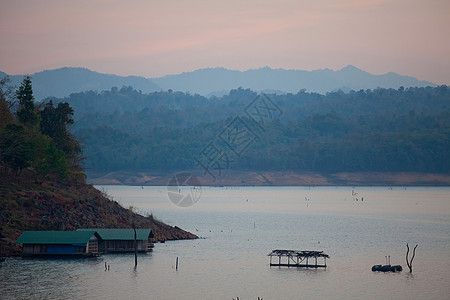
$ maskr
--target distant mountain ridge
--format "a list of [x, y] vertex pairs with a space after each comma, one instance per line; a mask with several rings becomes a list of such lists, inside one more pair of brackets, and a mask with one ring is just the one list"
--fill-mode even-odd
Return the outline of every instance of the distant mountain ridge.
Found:
[[365, 89], [384, 88], [415, 87], [436, 86], [436, 84], [426, 81], [421, 81], [413, 77], [400, 75], [392, 72], [382, 75], [374, 75], [350, 65], [336, 71], [325, 69], [310, 71], [263, 68], [244, 71], [229, 70], [224, 68], [214, 68], [200, 69], [192, 72], [188, 72], [177, 75], [170, 75], [158, 78], [152, 78], [152, 81], [159, 85], [163, 90], [170, 89], [206, 95], [219, 94], [220, 96], [224, 92], [238, 87], [249, 88], [255, 91], [265, 91], [269, 90], [288, 93], [296, 93], [302, 89], [306, 89], [307, 92], [315, 92], [323, 94], [341, 89], [344, 91]]
[[[255, 91], [261, 91], [278, 93], [296, 93], [304, 88], [308, 92], [315, 92], [323, 94], [340, 89], [344, 91], [365, 89], [384, 88], [413, 87], [436, 86], [434, 83], [391, 72], [381, 75], [374, 75], [350, 65], [338, 70], [323, 69], [311, 71], [264, 68], [241, 71], [222, 68], [209, 68], [173, 75], [169, 75], [157, 78], [147, 78], [139, 76], [121, 76], [96, 72], [85, 68], [77, 68], [67, 67], [39, 72], [32, 74], [35, 98], [39, 101], [47, 97], [64, 97], [73, 93], [94, 90], [98, 91], [109, 90], [113, 87], [132, 86], [135, 90], [140, 90], [144, 93], [169, 89], [207, 96], [215, 95], [220, 96], [226, 94], [232, 89], [240, 87], [249, 88]], [[9, 76], [15, 85], [19, 86], [23, 78], [22, 75]], [[6, 73], [0, 72], [0, 78], [5, 77]]]
[[[139, 76], [127, 76], [127, 77], [110, 74], [106, 74], [97, 72], [84, 68], [63, 67], [55, 70], [47, 70], [31, 74], [33, 83], [33, 90], [36, 100], [39, 101], [47, 97], [65, 97], [73, 93], [88, 91], [92, 90], [97, 91], [109, 90], [113, 87], [131, 86], [135, 89], [146, 93], [160, 90], [160, 88], [150, 80]], [[18, 87], [23, 79], [24, 75], [14, 75], [10, 77], [14, 85]], [[6, 73], [0, 72], [0, 78], [6, 77]]]

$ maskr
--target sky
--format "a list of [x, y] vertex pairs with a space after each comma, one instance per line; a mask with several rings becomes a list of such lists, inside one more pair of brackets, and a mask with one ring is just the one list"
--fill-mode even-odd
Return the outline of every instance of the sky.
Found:
[[391, 71], [440, 84], [450, 84], [450, 0], [345, 0], [341, 1], [325, 0], [226, 0], [160, 0], [84, 0], [72, 1], [50, 0], [0, 0], [0, 70], [9, 74], [31, 74], [35, 72], [67, 66], [74, 67], [85, 67], [98, 72], [122, 75], [138, 75], [151, 78], [191, 71], [202, 68], [223, 67], [228, 69], [243, 70], [265, 67], [304, 70], [330, 69], [337, 70], [351, 64], [373, 74], [384, 74]]

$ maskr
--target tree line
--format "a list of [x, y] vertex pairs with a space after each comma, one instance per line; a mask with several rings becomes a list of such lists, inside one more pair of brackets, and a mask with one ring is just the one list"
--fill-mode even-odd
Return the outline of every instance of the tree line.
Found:
[[[59, 99], [48, 98], [44, 101], [67, 102], [74, 108], [74, 120], [84, 120], [74, 125], [75, 129], [88, 128], [110, 124], [114, 127], [126, 131], [133, 131], [151, 127], [192, 127], [202, 123], [215, 122], [240, 113], [258, 94], [250, 89], [238, 88], [221, 97], [213, 97], [207, 98], [200, 95], [170, 91], [162, 91], [145, 94], [130, 87], [123, 87], [100, 92], [90, 91], [72, 94], [68, 97]], [[283, 110], [282, 121], [295, 121], [302, 118], [318, 114], [334, 113], [344, 116], [352, 116], [356, 115], [369, 116], [390, 114], [394, 116], [406, 114], [411, 110], [419, 114], [433, 115], [447, 109], [449, 105], [450, 90], [445, 86], [436, 87], [362, 90], [345, 93], [341, 91], [330, 92], [325, 95], [307, 92], [302, 90], [295, 94], [289, 93], [281, 95], [273, 94], [267, 95]], [[119, 117], [121, 122], [116, 121]]]
[[[433, 87], [365, 90], [347, 92], [337, 91], [323, 95], [302, 90], [295, 94], [267, 95], [282, 112], [281, 118], [273, 121], [263, 132], [256, 129], [257, 139], [241, 156], [230, 159], [230, 168], [246, 170], [281, 170], [327, 172], [351, 171], [418, 172], [450, 173], [449, 151], [450, 127], [450, 89], [446, 86]], [[251, 125], [253, 121], [244, 112], [258, 94], [248, 89], [239, 88], [222, 97], [205, 97], [186, 93], [169, 91], [144, 94], [129, 87], [100, 92], [87, 92], [74, 94], [62, 99], [54, 99], [54, 103], [69, 102], [75, 109], [75, 123], [73, 132], [83, 143], [87, 172], [104, 172], [116, 170], [145, 170], [167, 171], [200, 168], [195, 158], [228, 126], [236, 115]]]
[[91, 91], [73, 94], [65, 98], [49, 98], [41, 103], [35, 103], [32, 91], [31, 78], [26, 77], [17, 90], [12, 89], [6, 78], [0, 81], [0, 161], [3, 172], [18, 175], [24, 170], [29, 170], [38, 181], [51, 177], [67, 178], [81, 174], [82, 148], [87, 172], [105, 172], [117, 170], [153, 170], [162, 172], [200, 168], [197, 159], [237, 116], [254, 131], [256, 138], [239, 156], [230, 155], [228, 168], [239, 170], [254, 170], [334, 172], [346, 171], [423, 172], [449, 173], [450, 109], [450, 89], [446, 86], [418, 88], [380, 89], [345, 92], [337, 91], [323, 95], [302, 90], [295, 94], [267, 95], [282, 113], [281, 117], [267, 124], [264, 130], [259, 129], [246, 111], [258, 94], [252, 90], [239, 88], [222, 97], [206, 97], [168, 90], [145, 94], [130, 87], [114, 88], [108, 91], [98, 92]]

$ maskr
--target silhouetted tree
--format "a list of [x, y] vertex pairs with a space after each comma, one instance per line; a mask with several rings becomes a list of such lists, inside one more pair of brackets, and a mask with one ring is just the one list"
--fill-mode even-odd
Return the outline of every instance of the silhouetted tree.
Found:
[[3, 128], [12, 121], [13, 117], [10, 110], [13, 105], [14, 93], [13, 88], [10, 83], [11, 81], [9, 77], [5, 77], [0, 80], [0, 129]]
[[41, 120], [40, 123], [40, 131], [44, 134], [52, 138], [53, 141], [58, 149], [63, 151], [72, 162], [76, 163], [78, 158], [81, 153], [81, 147], [77, 139], [72, 135], [67, 127], [74, 123], [72, 116], [73, 116], [73, 110], [67, 102], [59, 103], [55, 109], [52, 101], [46, 103], [44, 108], [40, 113]]
[[12, 170], [15, 174], [19, 175], [24, 168], [30, 166], [30, 160], [29, 162], [30, 153], [30, 149], [27, 143], [27, 134], [25, 129], [22, 125], [12, 124], [8, 124], [4, 129], [0, 131], [0, 158], [4, 165], [5, 172], [8, 172], [8, 168]]
[[15, 87], [12, 85], [11, 80], [8, 76], [3, 77], [5, 78], [0, 79], [0, 99], [2, 99], [6, 101], [8, 105], [8, 109], [13, 110], [14, 110], [17, 103], [17, 100], [15, 96]]
[[6, 100], [2, 98], [0, 98], [0, 129], [6, 127], [12, 120], [12, 115], [8, 107], [8, 104]]
[[17, 116], [20, 122], [29, 128], [33, 128], [37, 126], [39, 122], [38, 116], [36, 112], [32, 88], [31, 78], [30, 76], [26, 76], [23, 81], [16, 93], [17, 98], [19, 103], [19, 108], [17, 112]]

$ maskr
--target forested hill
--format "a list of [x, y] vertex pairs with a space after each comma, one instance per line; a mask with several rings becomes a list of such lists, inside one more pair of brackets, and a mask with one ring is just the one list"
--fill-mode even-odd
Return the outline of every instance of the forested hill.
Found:
[[[67, 98], [53, 100], [69, 102], [75, 112], [75, 123], [72, 129], [76, 136], [82, 141], [88, 173], [122, 170], [147, 170], [158, 171], [187, 170], [202, 167], [199, 161], [211, 147], [211, 142], [227, 156], [226, 167], [233, 170], [255, 170], [331, 172], [377, 171], [388, 172], [425, 172], [450, 173], [450, 89], [446, 86], [435, 87], [363, 90], [346, 93], [340, 91], [323, 95], [301, 91], [295, 94], [267, 95], [267, 103], [273, 103], [277, 109], [273, 119], [267, 121], [261, 129], [246, 112], [254, 108], [255, 103], [261, 105], [255, 92], [245, 89], [232, 90], [227, 96], [206, 98], [202, 96], [170, 91], [144, 94], [131, 88], [113, 89], [101, 93], [89, 92], [74, 94]], [[223, 142], [223, 131], [237, 125], [232, 121], [238, 116], [240, 124], [244, 123], [253, 133], [251, 142], [238, 153], [230, 151]]]

